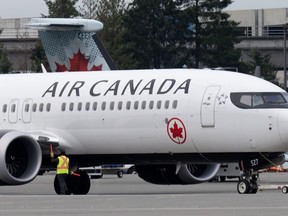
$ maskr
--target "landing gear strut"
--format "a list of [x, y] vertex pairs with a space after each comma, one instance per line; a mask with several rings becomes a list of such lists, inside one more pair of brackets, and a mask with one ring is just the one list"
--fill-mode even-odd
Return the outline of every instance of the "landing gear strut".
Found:
[[253, 194], [257, 193], [258, 189], [258, 183], [257, 185], [258, 176], [258, 172], [254, 173], [256, 172], [249, 171], [249, 172], [246, 171], [241, 177], [239, 181], [237, 186], [237, 190], [239, 194]]

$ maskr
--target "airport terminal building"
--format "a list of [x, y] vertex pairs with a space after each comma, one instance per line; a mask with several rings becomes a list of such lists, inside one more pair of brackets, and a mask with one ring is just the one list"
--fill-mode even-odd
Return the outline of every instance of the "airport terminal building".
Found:
[[[284, 59], [284, 30], [286, 27], [288, 15], [288, 8], [279, 8], [277, 9], [268, 9], [246, 10], [237, 10], [225, 11], [231, 15], [231, 19], [239, 23], [239, 28], [241, 28], [241, 43], [237, 44], [236, 47], [242, 50], [242, 54], [241, 61], [249, 61], [248, 53], [252, 50], [258, 50], [263, 54], [271, 54], [271, 63], [280, 70], [283, 70], [285, 62]], [[38, 38], [38, 34], [37, 30], [30, 29], [25, 25], [31, 20], [30, 18], [12, 19], [0, 19], [0, 43], [4, 44], [8, 52], [10, 60], [12, 61], [14, 69], [21, 72], [29, 72], [31, 67], [31, 62], [30, 57], [33, 49]]]

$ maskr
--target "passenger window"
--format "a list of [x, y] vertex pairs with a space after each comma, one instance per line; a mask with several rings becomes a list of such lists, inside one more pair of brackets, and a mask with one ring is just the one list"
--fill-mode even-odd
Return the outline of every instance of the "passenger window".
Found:
[[11, 108], [11, 112], [14, 113], [16, 110], [16, 104], [12, 104]]
[[83, 103], [79, 102], [77, 108], [78, 111], [81, 111], [82, 109], [82, 104]]
[[89, 111], [90, 107], [90, 102], [87, 102], [85, 106], [85, 110], [88, 111]]
[[114, 110], [115, 102], [110, 102], [110, 110]]
[[143, 110], [146, 109], [146, 101], [142, 101], [141, 107]]
[[49, 112], [50, 112], [51, 108], [51, 103], [47, 103], [46, 107], [46, 111]]
[[29, 112], [30, 104], [25, 104], [24, 111], [25, 112]]
[[106, 108], [106, 102], [102, 102], [101, 110], [102, 108], [103, 112]]
[[43, 112], [44, 108], [44, 104], [42, 103], [40, 103], [39, 107], [39, 111], [42, 112]]
[[97, 109], [97, 102], [94, 102], [93, 105], [93, 111], [96, 111]]
[[126, 104], [126, 109], [129, 110], [130, 110], [131, 106], [131, 101], [128, 101]]
[[33, 112], [36, 112], [37, 110], [37, 105], [38, 104], [34, 103], [32, 109]]
[[172, 106], [173, 109], [176, 109], [178, 104], [178, 101], [176, 100], [174, 100]]
[[61, 109], [63, 112], [66, 111], [66, 103], [62, 103]]
[[7, 104], [4, 104], [2, 110], [3, 113], [6, 113], [7, 111]]
[[154, 101], [150, 101], [149, 104], [149, 109], [153, 109], [154, 105]]
[[119, 102], [118, 103], [118, 110], [122, 110], [123, 102], [121, 101]]
[[137, 110], [139, 106], [139, 101], [135, 101], [134, 104], [134, 109]]
[[161, 109], [162, 101], [158, 100], [160, 101], [157, 101], [157, 109]]
[[74, 109], [74, 103], [72, 103], [74, 102], [70, 103], [69, 108], [70, 111], [73, 111]]
[[170, 101], [166, 100], [164, 106], [165, 109], [168, 109], [169, 107], [169, 102]]

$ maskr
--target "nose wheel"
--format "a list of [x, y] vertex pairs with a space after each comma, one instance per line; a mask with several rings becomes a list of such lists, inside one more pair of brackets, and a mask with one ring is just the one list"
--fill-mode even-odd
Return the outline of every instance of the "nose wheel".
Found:
[[258, 177], [258, 173], [256, 174], [251, 175], [249, 174], [243, 174], [243, 175], [239, 181], [237, 185], [237, 190], [239, 194], [256, 194], [258, 190], [258, 186], [257, 181]]

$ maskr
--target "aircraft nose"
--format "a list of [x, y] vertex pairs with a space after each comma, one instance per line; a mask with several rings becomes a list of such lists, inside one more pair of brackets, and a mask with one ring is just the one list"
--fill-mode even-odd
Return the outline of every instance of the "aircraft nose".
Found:
[[288, 149], [288, 109], [284, 109], [279, 111], [278, 122], [279, 134], [282, 141], [284, 145], [286, 145]]

